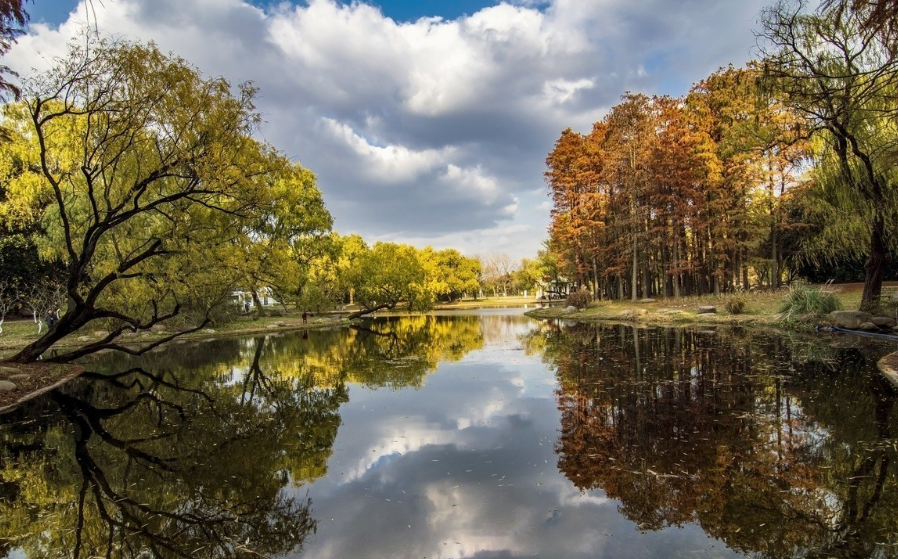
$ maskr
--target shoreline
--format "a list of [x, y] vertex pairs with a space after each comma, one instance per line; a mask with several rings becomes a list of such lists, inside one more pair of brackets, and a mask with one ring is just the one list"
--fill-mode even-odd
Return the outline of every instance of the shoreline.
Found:
[[[586, 323], [608, 322], [645, 326], [689, 327], [717, 326], [771, 329], [781, 332], [811, 332], [817, 323], [812, 316], [793, 321], [783, 321], [774, 304], [780, 297], [774, 293], [750, 301], [745, 313], [733, 314], [726, 312], [699, 312], [699, 306], [724, 306], [727, 297], [711, 297], [630, 301], [599, 301], [582, 310], [572, 311], [561, 304], [528, 309], [524, 315], [539, 320], [567, 320]], [[25, 402], [60, 386], [80, 375], [85, 368], [75, 363], [62, 364], [38, 362], [19, 364], [6, 361], [16, 349], [23, 347], [36, 335], [26, 335], [11, 339], [0, 335], [0, 414], [8, 412]], [[304, 323], [300, 317], [291, 315], [245, 318], [218, 328], [207, 328], [178, 338], [170, 343], [219, 339], [231, 337], [341, 327], [351, 324], [344, 313], [329, 313], [314, 316]], [[482, 308], [522, 307], [547, 303], [530, 298], [506, 297], [493, 299], [436, 305], [433, 310], [471, 310]], [[882, 358], [877, 365], [881, 373], [898, 389], [898, 351]], [[146, 333], [133, 343], [148, 342], [165, 335]], [[56, 346], [61, 348], [77, 346], [85, 341], [83, 337]], [[122, 339], [121, 343], [128, 346], [128, 339]], [[375, 316], [389, 315], [393, 313], [381, 313]]]
[[[77, 377], [84, 372], [84, 367], [77, 363], [54, 363], [39, 361], [28, 363], [15, 363], [8, 360], [13, 351], [24, 346], [27, 340], [17, 344], [5, 340], [2, 345], [3, 357], [0, 361], [0, 414], [10, 412], [23, 403], [61, 386]], [[224, 339], [229, 337], [279, 333], [296, 331], [342, 327], [351, 323], [343, 316], [326, 315], [314, 317], [304, 324], [299, 317], [286, 316], [282, 317], [262, 317], [246, 325], [230, 325], [223, 329], [208, 328], [176, 338], [169, 343]], [[149, 334], [129, 343], [127, 338], [118, 343], [122, 345], [137, 345], [166, 335], [165, 333]], [[83, 342], [76, 339], [53, 346], [59, 348], [76, 347]]]

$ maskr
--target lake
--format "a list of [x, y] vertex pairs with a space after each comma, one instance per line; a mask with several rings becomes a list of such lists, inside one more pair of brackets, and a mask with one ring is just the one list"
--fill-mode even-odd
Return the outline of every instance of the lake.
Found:
[[559, 558], [898, 557], [898, 430], [895, 393], [874, 369], [877, 358], [896, 349], [895, 342], [835, 335], [787, 335], [744, 329], [646, 328], [533, 321], [514, 308], [368, 320], [356, 327], [176, 344], [138, 360], [107, 354], [89, 363], [85, 376], [0, 418], [0, 558], [94, 557], [469, 558]]

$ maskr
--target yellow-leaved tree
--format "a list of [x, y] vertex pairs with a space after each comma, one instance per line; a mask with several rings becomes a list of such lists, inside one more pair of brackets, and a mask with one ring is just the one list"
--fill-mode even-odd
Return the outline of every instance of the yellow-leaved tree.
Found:
[[[137, 354], [208, 324], [213, 310], [228, 300], [231, 290], [253, 276], [273, 283], [283, 272], [295, 243], [316, 231], [330, 229], [330, 220], [310, 172], [289, 164], [281, 154], [251, 137], [259, 118], [253, 106], [254, 88], [247, 84], [233, 86], [222, 78], [207, 79], [182, 59], [163, 54], [155, 45], [114, 41], [88, 35], [49, 70], [25, 80], [21, 103], [8, 109], [4, 124], [11, 130], [21, 172], [4, 183], [6, 194], [0, 213], [7, 219], [36, 219], [39, 223], [35, 239], [43, 255], [65, 262], [64, 289], [66, 300], [56, 325], [12, 358], [21, 362], [37, 359], [54, 343], [89, 325], [101, 334], [83, 346], [51, 358], [56, 361], [67, 361], [108, 347]], [[124, 332], [149, 329], [160, 324], [171, 334], [136, 349], [115, 343]]]

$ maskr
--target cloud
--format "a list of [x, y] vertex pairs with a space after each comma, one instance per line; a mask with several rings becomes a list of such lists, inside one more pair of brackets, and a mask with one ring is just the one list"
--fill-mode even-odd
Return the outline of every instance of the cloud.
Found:
[[[414, 240], [445, 246], [450, 240], [468, 254], [507, 249], [516, 257], [534, 255], [546, 233], [545, 199], [531, 194], [543, 189], [544, 158], [564, 127], [587, 131], [627, 90], [678, 95], [721, 65], [745, 63], [754, 40], [751, 28], [764, 0], [729, 3], [707, 0], [633, 2], [629, 0], [566, 0], [505, 2], [453, 20], [435, 17], [397, 23], [372, 5], [321, 0], [298, 4], [282, 3], [264, 10], [241, 0], [105, 0], [90, 23], [98, 29], [118, 36], [155, 41], [161, 49], [182, 56], [211, 76], [221, 75], [234, 82], [251, 81], [261, 90], [257, 105], [265, 122], [259, 134], [315, 172], [338, 231], [403, 242]], [[24, 72], [63, 53], [66, 41], [77, 35], [84, 22], [72, 18], [57, 28], [36, 24], [5, 60]], [[511, 224], [521, 228], [513, 238], [500, 232]], [[505, 246], [486, 246], [487, 241], [505, 242]], [[87, 13], [82, 3], [74, 13]]]

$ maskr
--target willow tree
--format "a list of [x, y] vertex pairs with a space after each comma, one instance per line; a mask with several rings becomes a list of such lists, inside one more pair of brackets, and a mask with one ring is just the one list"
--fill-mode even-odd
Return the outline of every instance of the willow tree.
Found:
[[356, 258], [354, 265], [345, 271], [343, 280], [352, 290], [355, 296], [355, 301], [361, 309], [351, 314], [348, 318], [356, 318], [382, 310], [392, 310], [401, 305], [405, 305], [411, 311], [425, 311], [432, 305], [432, 294], [426, 290], [426, 272], [420, 258], [419, 252], [412, 246], [378, 241], [371, 249], [362, 251]]
[[[763, 36], [766, 40], [765, 70], [774, 87], [782, 93], [787, 103], [804, 115], [811, 128], [822, 139], [838, 170], [838, 185], [849, 192], [841, 199], [854, 201], [847, 214], [865, 216], [864, 234], [866, 246], [865, 281], [860, 309], [872, 309], [878, 306], [885, 267], [890, 259], [895, 185], [892, 170], [897, 137], [892, 132], [896, 110], [895, 93], [898, 83], [898, 51], [891, 47], [882, 27], [870, 26], [861, 12], [836, 8], [816, 12], [807, 10], [805, 3], [782, 1], [767, 10], [763, 18]], [[843, 250], [838, 245], [830, 250]]]
[[[56, 325], [12, 358], [17, 361], [35, 360], [59, 340], [91, 324], [101, 332], [92, 343], [52, 358], [63, 362], [107, 347], [137, 353], [208, 324], [211, 309], [228, 297], [233, 282], [230, 246], [276, 202], [264, 176], [283, 167], [281, 156], [250, 137], [259, 119], [253, 108], [254, 88], [244, 84], [234, 88], [224, 79], [206, 79], [182, 59], [164, 55], [155, 46], [105, 40], [88, 35], [49, 70], [25, 81], [21, 105], [14, 106], [5, 119], [16, 135], [22, 165], [31, 171], [6, 184], [5, 215], [23, 208], [35, 211], [41, 225], [37, 240], [43, 255], [64, 260], [66, 305]], [[124, 332], [146, 330], [160, 324], [175, 333], [136, 349], [115, 343]], [[194, 311], [189, 323], [172, 321], [190, 305]]]

